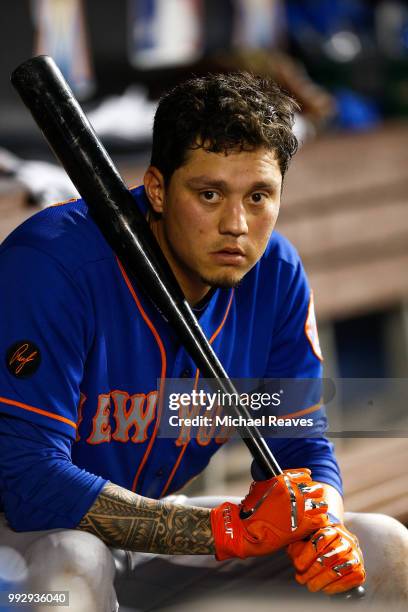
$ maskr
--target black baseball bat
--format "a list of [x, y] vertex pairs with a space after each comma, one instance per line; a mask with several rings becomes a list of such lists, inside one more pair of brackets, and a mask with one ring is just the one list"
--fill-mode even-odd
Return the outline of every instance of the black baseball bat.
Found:
[[[51, 148], [89, 208], [94, 219], [102, 233], [129, 273], [145, 288], [145, 292], [172, 327], [204, 376], [215, 380], [222, 391], [239, 398], [238, 393], [204, 334], [153, 234], [125, 184], [54, 61], [49, 56], [39, 56], [25, 61], [12, 72], [11, 81], [43, 133]], [[252, 455], [267, 477], [272, 477], [283, 473], [280, 467], [257, 427], [246, 424], [236, 427]], [[247, 407], [238, 402], [231, 406], [238, 416], [243, 416], [246, 423], [251, 417]]]
[[[146, 220], [140, 211], [109, 156], [97, 136], [53, 59], [47, 56], [37, 56], [23, 63], [14, 70], [11, 76], [11, 82], [32, 114], [54, 153], [64, 167], [76, 188], [88, 205], [92, 215], [102, 233], [129, 273], [145, 288], [145, 292], [175, 331], [204, 377], [217, 380], [222, 391], [239, 395], [203, 332], [183, 293]], [[269, 478], [282, 473], [281, 469], [258, 429], [247, 424], [237, 428], [254, 458]], [[232, 408], [247, 421], [251, 416], [246, 406], [236, 403]]]

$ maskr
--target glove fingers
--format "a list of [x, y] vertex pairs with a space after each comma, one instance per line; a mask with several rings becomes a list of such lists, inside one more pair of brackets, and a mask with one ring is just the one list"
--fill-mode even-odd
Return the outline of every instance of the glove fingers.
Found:
[[321, 484], [313, 481], [307, 482], [301, 482], [297, 483], [297, 486], [305, 498], [318, 498], [322, 499], [324, 495], [324, 490]]
[[297, 570], [296, 577], [297, 582], [303, 585], [307, 585], [308, 589], [313, 592], [322, 590], [329, 595], [346, 591], [364, 583], [365, 573], [362, 553], [357, 538], [342, 524], [329, 525], [317, 530], [307, 542], [297, 542], [290, 545], [287, 550]]
[[316, 563], [314, 563], [309, 569], [306, 573], [297, 573], [295, 577], [297, 582], [302, 585], [304, 585], [317, 576], [322, 573], [322, 568], [320, 564], [320, 566]]
[[335, 546], [334, 542], [341, 539], [340, 538], [337, 531], [330, 527], [328, 527], [320, 530], [311, 537], [309, 541], [302, 543], [297, 543], [293, 545], [293, 550], [290, 551], [290, 555], [293, 556], [293, 560], [295, 568], [298, 572], [303, 572], [312, 565], [321, 554], [330, 546]]
[[[217, 560], [237, 557], [243, 558], [268, 554], [288, 545], [293, 544], [318, 531], [329, 526], [330, 522], [327, 514], [328, 505], [324, 498], [324, 486], [311, 480], [311, 470], [304, 468], [284, 470], [284, 473], [265, 481], [253, 481], [248, 493], [239, 506], [228, 502], [211, 510], [211, 524]], [[356, 546], [355, 540], [347, 546]], [[325, 566], [330, 567], [329, 561]]]
[[329, 524], [329, 520], [326, 514], [319, 515], [321, 514], [310, 515], [306, 514], [306, 515], [310, 529], [306, 535], [309, 536], [311, 535], [321, 528], [323, 528]]
[[[331, 570], [339, 564], [354, 560], [352, 548], [350, 544], [342, 538], [340, 536], [330, 547], [330, 551], [320, 553], [316, 560], [307, 571], [302, 574], [305, 582], [314, 577], [317, 573], [322, 572], [323, 568], [326, 570]], [[337, 575], [334, 570], [332, 571]]]
[[326, 501], [321, 498], [306, 498], [304, 507], [305, 511], [305, 515], [309, 516], [325, 514], [328, 510], [328, 505]]
[[347, 540], [350, 544], [356, 555], [361, 566], [364, 566], [363, 554], [359, 545], [359, 542], [356, 536], [350, 532], [344, 527], [337, 526], [336, 529], [340, 533], [343, 540]]
[[364, 583], [365, 579], [365, 571], [361, 566], [360, 568], [356, 568], [353, 572], [333, 582], [322, 590], [327, 594], [330, 595], [350, 590]]
[[316, 592], [323, 589], [335, 581], [339, 578], [333, 570], [325, 569], [324, 571], [319, 573], [314, 577], [307, 581], [307, 586], [310, 592]]
[[297, 482], [303, 482], [306, 484], [311, 482], [312, 481], [311, 476], [311, 470], [307, 468], [300, 468], [298, 469], [292, 469], [284, 470], [284, 474], [286, 474], [290, 477], [292, 481]]
[[[351, 551], [351, 553], [344, 555], [329, 567], [322, 570], [317, 574], [309, 570], [311, 576], [307, 583], [309, 590], [314, 591], [323, 589], [334, 582], [338, 581], [344, 577], [352, 577], [354, 574], [359, 580], [353, 586], [359, 585], [365, 576], [365, 572], [360, 562], [360, 557], [355, 551]], [[303, 580], [309, 572], [307, 572], [302, 576]], [[313, 567], [315, 568], [318, 564], [318, 562], [316, 562]], [[339, 592], [343, 589], [340, 588], [338, 592]]]
[[353, 545], [359, 547], [359, 543], [357, 537], [355, 536], [350, 532], [343, 526], [337, 525], [339, 526], [336, 526], [338, 532], [345, 538]]
[[303, 554], [304, 550], [307, 545], [307, 541], [296, 541], [288, 546], [286, 550], [294, 565], [297, 570], [296, 564], [296, 561], [298, 557], [299, 557]]

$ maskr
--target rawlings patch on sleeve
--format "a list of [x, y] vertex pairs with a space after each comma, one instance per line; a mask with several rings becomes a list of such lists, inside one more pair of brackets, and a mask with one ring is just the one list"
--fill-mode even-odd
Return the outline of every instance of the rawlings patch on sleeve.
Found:
[[305, 334], [309, 341], [313, 351], [316, 356], [321, 361], [323, 361], [323, 357], [319, 341], [315, 312], [314, 303], [313, 291], [310, 292], [310, 297], [307, 316], [305, 324]]

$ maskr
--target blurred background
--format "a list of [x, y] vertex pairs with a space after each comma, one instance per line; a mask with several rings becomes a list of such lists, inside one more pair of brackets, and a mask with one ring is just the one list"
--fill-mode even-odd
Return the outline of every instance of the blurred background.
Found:
[[[42, 136], [9, 83], [9, 74], [18, 64], [33, 55], [44, 53], [53, 55], [129, 185], [139, 183], [149, 158], [151, 123], [157, 100], [165, 89], [192, 74], [243, 69], [273, 77], [300, 102], [302, 109], [294, 125], [302, 146], [286, 178], [279, 228], [300, 251], [314, 291], [321, 342], [325, 359], [325, 375], [336, 380], [336, 397], [328, 403], [331, 439], [335, 442], [344, 473], [347, 507], [354, 510], [384, 511], [408, 522], [408, 481], [404, 467], [408, 458], [407, 380], [408, 362], [408, 2], [397, 0], [34, 0], [3, 0], [0, 28], [0, 231], [1, 240], [18, 224], [44, 205], [76, 195], [64, 172], [58, 168]], [[188, 492], [244, 494], [249, 478], [247, 450], [235, 442], [218, 453], [203, 476], [189, 486]]]

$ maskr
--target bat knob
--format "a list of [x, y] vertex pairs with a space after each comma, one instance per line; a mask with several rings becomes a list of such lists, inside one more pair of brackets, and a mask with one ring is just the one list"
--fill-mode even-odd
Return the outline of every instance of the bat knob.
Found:
[[361, 599], [365, 597], [366, 592], [363, 586], [358, 586], [346, 592], [338, 593], [335, 595], [333, 595], [333, 598], [337, 600], [357, 600]]

